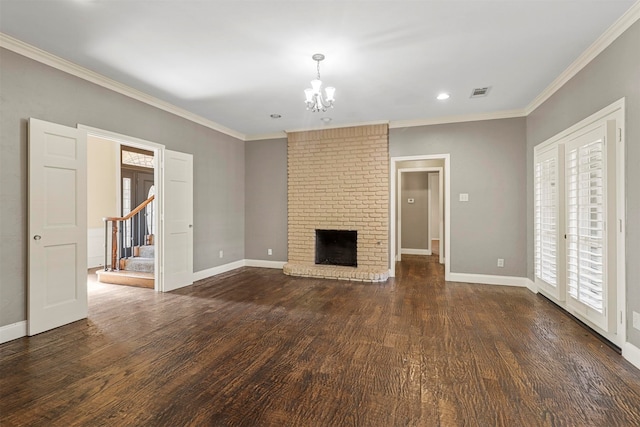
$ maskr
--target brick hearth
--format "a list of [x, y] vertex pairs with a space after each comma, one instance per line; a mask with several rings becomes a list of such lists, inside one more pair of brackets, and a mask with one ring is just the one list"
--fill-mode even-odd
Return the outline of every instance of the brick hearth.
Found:
[[[288, 133], [288, 262], [283, 269], [286, 274], [308, 277], [317, 277], [361, 281], [385, 281], [388, 277], [388, 233], [389, 179], [388, 128], [386, 124], [290, 133]], [[338, 230], [354, 230], [358, 231], [357, 246], [357, 267], [315, 265], [315, 229]]]

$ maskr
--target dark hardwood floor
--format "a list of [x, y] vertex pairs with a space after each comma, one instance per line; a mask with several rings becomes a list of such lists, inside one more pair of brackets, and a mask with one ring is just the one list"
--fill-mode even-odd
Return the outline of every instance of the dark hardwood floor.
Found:
[[542, 297], [521, 288], [443, 282], [443, 270], [434, 257], [404, 256], [396, 279], [383, 284], [363, 284], [340, 281], [293, 278], [273, 269], [244, 268], [199, 282], [193, 286], [163, 295], [141, 288], [99, 284], [91, 286], [89, 319], [35, 336], [0, 345], [0, 426], [63, 426], [563, 426], [640, 426], [640, 371]]

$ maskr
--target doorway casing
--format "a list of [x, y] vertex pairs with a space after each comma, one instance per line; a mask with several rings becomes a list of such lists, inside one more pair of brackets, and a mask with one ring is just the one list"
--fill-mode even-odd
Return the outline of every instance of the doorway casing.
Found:
[[397, 244], [398, 239], [396, 228], [398, 221], [397, 215], [398, 203], [398, 189], [400, 168], [397, 163], [407, 161], [434, 160], [444, 160], [444, 170], [442, 171], [444, 187], [440, 194], [444, 199], [444, 235], [440, 247], [444, 246], [445, 280], [450, 280], [450, 273], [451, 251], [450, 242], [450, 166], [450, 153], [445, 154], [426, 155], [391, 157], [390, 178], [390, 255], [389, 263], [390, 267], [390, 277], [395, 277], [395, 263], [400, 250]]
[[[161, 227], [160, 218], [163, 218], [163, 204], [164, 196], [163, 177], [164, 171], [161, 166], [163, 163], [165, 146], [164, 145], [117, 133], [84, 125], [78, 124], [78, 129], [82, 129], [86, 131], [88, 135], [113, 141], [118, 144], [153, 151], [154, 155], [154, 182], [157, 202], [156, 206], [157, 212], [154, 219], [154, 227], [157, 232], [154, 241], [156, 247], [154, 263], [155, 291], [164, 292], [164, 280], [162, 268], [163, 264], [164, 244], [163, 228]], [[119, 192], [121, 192], [121, 187], [120, 171], [118, 167], [116, 175]]]

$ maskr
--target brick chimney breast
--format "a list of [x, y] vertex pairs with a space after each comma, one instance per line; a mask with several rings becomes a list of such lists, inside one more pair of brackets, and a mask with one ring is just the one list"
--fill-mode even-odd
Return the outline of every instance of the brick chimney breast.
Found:
[[[284, 267], [284, 272], [293, 276], [316, 277], [375, 282], [387, 280], [389, 273], [388, 257], [389, 221], [389, 171], [388, 126], [385, 124], [288, 133], [288, 262]], [[325, 265], [315, 264], [316, 229], [327, 230], [357, 230], [357, 267]]]

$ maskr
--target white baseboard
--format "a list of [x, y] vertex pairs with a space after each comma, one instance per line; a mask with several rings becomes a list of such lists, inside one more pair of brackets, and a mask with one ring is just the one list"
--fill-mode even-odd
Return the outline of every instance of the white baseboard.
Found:
[[287, 262], [281, 261], [258, 260], [245, 259], [245, 266], [252, 267], [270, 268], [277, 269], [282, 269]]
[[196, 272], [193, 273], [193, 282], [200, 280], [213, 276], [227, 272], [235, 269], [240, 268], [245, 266], [245, 260], [243, 259], [237, 261]]
[[27, 335], [27, 321], [23, 321], [11, 324], [0, 327], [0, 344], [1, 344], [23, 337]]
[[401, 249], [401, 254], [414, 255], [431, 255], [431, 250], [429, 249], [410, 249], [405, 248]]
[[522, 287], [526, 287], [531, 290], [529, 283], [531, 281], [525, 277], [505, 276], [489, 275], [479, 274], [457, 273], [451, 272], [446, 280], [448, 281], [470, 283], [494, 285], [498, 285]]
[[524, 278], [525, 284], [526, 287], [532, 292], [536, 294], [538, 293], [538, 288], [534, 281], [528, 278]]
[[87, 268], [91, 268], [102, 267], [104, 266], [104, 256], [97, 256], [93, 257], [88, 257], [87, 262]]
[[431, 241], [438, 241], [439, 243], [440, 239], [441, 238], [432, 238]]
[[628, 361], [633, 364], [636, 368], [640, 369], [640, 349], [634, 345], [628, 342], [625, 342], [622, 348], [622, 356]]

